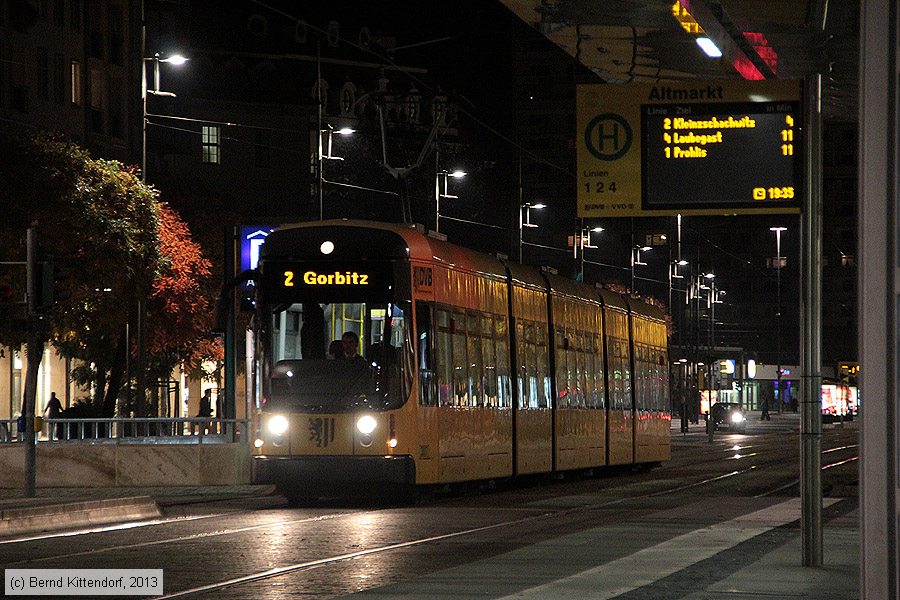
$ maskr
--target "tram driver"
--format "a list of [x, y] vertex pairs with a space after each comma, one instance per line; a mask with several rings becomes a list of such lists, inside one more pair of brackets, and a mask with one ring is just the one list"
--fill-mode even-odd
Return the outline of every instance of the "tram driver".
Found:
[[345, 359], [361, 361], [366, 359], [358, 354], [359, 342], [359, 337], [354, 331], [346, 331], [341, 338], [341, 342], [343, 353], [343, 358]]

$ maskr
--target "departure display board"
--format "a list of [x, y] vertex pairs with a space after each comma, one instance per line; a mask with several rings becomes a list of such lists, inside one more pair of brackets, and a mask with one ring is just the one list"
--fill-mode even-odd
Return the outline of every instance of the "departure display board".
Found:
[[578, 115], [581, 143], [578, 148], [579, 217], [750, 214], [799, 212], [803, 190], [803, 121], [799, 81], [744, 81], [673, 85], [600, 85], [578, 86]]

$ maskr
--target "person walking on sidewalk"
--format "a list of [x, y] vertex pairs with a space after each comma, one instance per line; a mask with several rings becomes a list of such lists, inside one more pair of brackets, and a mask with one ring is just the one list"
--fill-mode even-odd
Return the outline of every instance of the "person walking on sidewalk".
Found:
[[771, 420], [769, 413], [768, 406], [768, 400], [765, 398], [762, 399], [761, 407], [762, 411], [760, 420]]
[[[55, 392], [51, 392], [51, 396], [45, 408], [44, 413], [50, 420], [54, 420], [60, 418], [63, 410], [61, 403], [57, 397]], [[56, 434], [56, 439], [61, 439], [62, 429], [61, 424], [55, 424]], [[54, 426], [52, 423], [48, 429], [48, 435], [52, 441], [54, 437]]]

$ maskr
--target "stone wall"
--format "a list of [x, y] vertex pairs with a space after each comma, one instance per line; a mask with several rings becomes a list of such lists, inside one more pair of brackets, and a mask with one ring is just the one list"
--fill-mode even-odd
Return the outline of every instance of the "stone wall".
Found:
[[[60, 443], [56, 444], [38, 444], [37, 449], [36, 482], [38, 487], [116, 487], [235, 485], [251, 483], [251, 459], [249, 446], [242, 444], [161, 445]], [[0, 488], [18, 488], [24, 486], [24, 446], [20, 444], [0, 445]]]

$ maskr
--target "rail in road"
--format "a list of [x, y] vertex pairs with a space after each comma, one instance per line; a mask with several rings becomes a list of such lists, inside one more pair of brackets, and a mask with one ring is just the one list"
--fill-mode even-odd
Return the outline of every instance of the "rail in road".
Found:
[[[673, 461], [649, 474], [633, 474], [512, 489], [486, 495], [440, 499], [422, 506], [383, 508], [323, 507], [286, 511], [279, 503], [245, 510], [239, 503], [220, 503], [203, 507], [202, 512], [148, 522], [2, 540], [0, 544], [0, 559], [7, 568], [165, 568], [167, 598], [215, 595], [250, 598], [290, 589], [322, 598], [341, 595], [518, 548], [556, 536], [614, 523], [660, 521], [665, 528], [666, 518], [703, 498], [721, 512], [708, 518], [730, 518], [779, 505], [797, 483], [796, 448], [789, 434], [717, 439], [714, 444], [676, 444]], [[854, 430], [826, 432], [822, 477], [838, 486], [853, 482], [858, 451]], [[720, 501], [716, 498], [740, 498], [738, 503]], [[635, 530], [636, 537], [646, 537], [649, 533]]]

